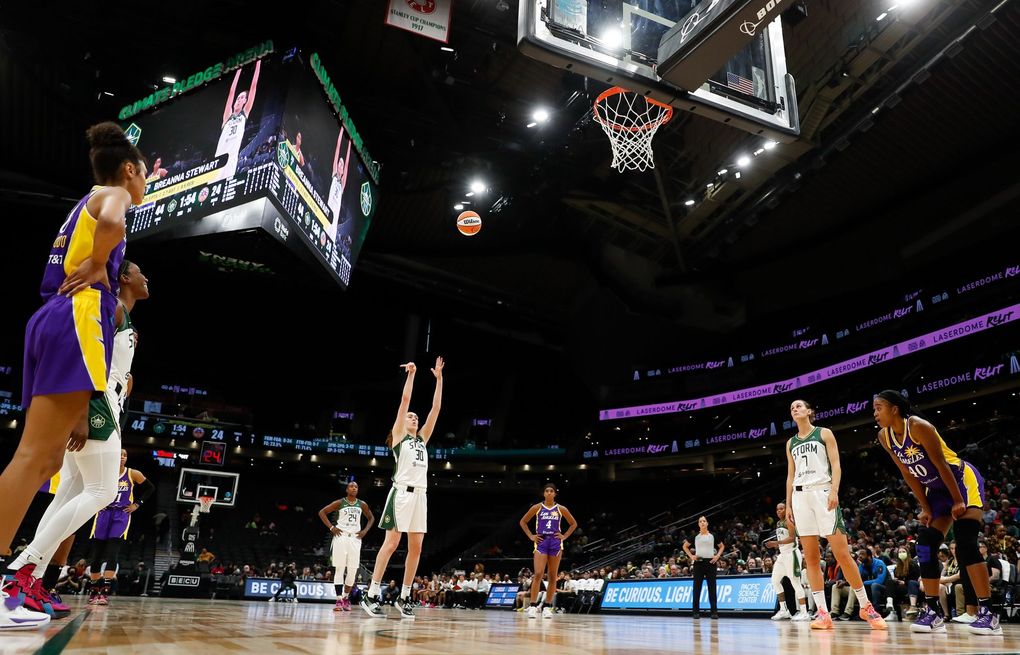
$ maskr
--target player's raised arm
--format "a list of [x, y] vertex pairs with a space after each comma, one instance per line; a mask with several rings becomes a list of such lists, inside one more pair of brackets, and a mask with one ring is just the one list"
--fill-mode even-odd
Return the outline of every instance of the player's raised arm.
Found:
[[406, 433], [406, 427], [407, 415], [411, 399], [416, 368], [414, 362], [409, 362], [400, 366], [406, 371], [406, 377], [401, 397], [401, 400], [391, 432], [391, 446], [399, 443]]
[[443, 382], [443, 369], [445, 365], [444, 361], [442, 357], [437, 357], [435, 367], [430, 370], [436, 378], [436, 385], [431, 409], [422, 428], [418, 433], [427, 444], [431, 436], [435, 427], [441, 407]]

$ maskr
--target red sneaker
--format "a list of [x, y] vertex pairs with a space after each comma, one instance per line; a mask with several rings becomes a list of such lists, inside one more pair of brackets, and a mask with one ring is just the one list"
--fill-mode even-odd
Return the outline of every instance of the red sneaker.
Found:
[[12, 610], [19, 606], [23, 606], [31, 611], [44, 612], [44, 607], [42, 602], [32, 590], [36, 580], [33, 575], [36, 564], [27, 564], [15, 572], [8, 582], [4, 585], [3, 590], [8, 596], [5, 602], [8, 609]]

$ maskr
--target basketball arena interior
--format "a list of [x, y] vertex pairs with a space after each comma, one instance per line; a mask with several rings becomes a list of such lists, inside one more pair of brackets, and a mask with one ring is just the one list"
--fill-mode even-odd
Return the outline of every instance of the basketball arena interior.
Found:
[[[4, 3], [0, 8], [0, 186], [5, 304], [0, 330], [0, 533], [6, 580], [0, 611], [0, 653], [281, 652], [322, 653], [741, 653], [1020, 653], [1020, 482], [1020, 4], [1012, 0], [332, 0], [276, 5], [223, 0], [158, 4]], [[127, 462], [102, 471], [111, 495], [83, 515], [90, 484], [85, 453], [123, 451]], [[101, 299], [96, 337], [78, 312], [91, 295]], [[63, 330], [54, 306], [75, 312]], [[118, 245], [99, 253], [112, 229]]]

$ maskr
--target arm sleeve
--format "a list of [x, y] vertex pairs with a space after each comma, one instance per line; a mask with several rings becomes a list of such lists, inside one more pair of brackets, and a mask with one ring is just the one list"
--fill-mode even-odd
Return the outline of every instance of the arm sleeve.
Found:
[[141, 504], [153, 494], [155, 490], [155, 485], [149, 480], [147, 479], [135, 487], [135, 502]]

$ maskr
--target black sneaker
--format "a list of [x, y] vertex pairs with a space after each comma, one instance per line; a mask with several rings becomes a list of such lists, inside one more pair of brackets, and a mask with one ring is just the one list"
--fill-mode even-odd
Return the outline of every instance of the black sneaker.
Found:
[[844, 613], [838, 616], [837, 619], [841, 621], [850, 621], [852, 617], [848, 614]]
[[412, 605], [409, 601], [402, 599], [398, 599], [395, 604], [395, 605], [399, 612], [401, 619], [414, 620], [415, 616]]
[[385, 618], [385, 613], [382, 608], [378, 598], [370, 598], [366, 595], [364, 595], [360, 603], [361, 608], [371, 617], [376, 618]]
[[711, 619], [716, 620], [720, 617], [718, 615], [716, 612], [712, 612], [710, 616]]
[[693, 612], [692, 617], [694, 619], [700, 619], [700, 615], [698, 611], [694, 611], [696, 612]]

